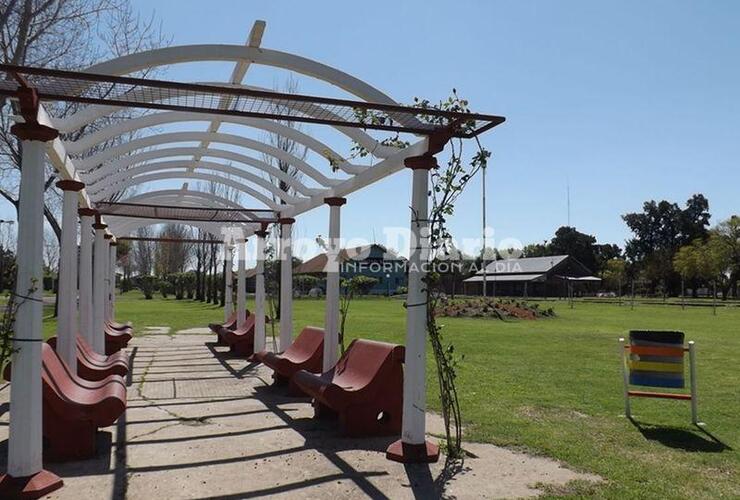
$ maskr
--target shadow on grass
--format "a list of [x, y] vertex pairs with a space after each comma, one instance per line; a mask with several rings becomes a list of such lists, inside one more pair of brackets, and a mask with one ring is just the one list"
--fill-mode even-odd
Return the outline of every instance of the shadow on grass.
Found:
[[646, 439], [658, 442], [665, 446], [690, 452], [717, 453], [733, 450], [730, 446], [724, 443], [719, 439], [701, 426], [697, 426], [693, 429], [647, 424], [630, 419], [631, 422]]

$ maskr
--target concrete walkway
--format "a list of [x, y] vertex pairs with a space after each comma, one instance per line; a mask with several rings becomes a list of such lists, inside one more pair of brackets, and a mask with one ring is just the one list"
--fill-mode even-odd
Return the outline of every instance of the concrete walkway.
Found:
[[[465, 446], [476, 458], [467, 458], [462, 468], [445, 468], [443, 463], [426, 466], [406, 466], [385, 460], [384, 451], [393, 438], [351, 439], [338, 436], [334, 423], [314, 421], [308, 399], [287, 398], [281, 390], [269, 386], [270, 371], [230, 356], [223, 347], [213, 347], [214, 336], [194, 333], [171, 336], [153, 335], [138, 337], [129, 345], [134, 367], [129, 382], [129, 409], [116, 425], [99, 433], [99, 458], [82, 462], [46, 465], [65, 480], [65, 487], [49, 498], [89, 499], [118, 498], [146, 499], [283, 497], [288, 498], [433, 498], [442, 496], [461, 498], [493, 498], [533, 496], [543, 493], [534, 484], [561, 486], [574, 479], [596, 480], [593, 476], [574, 473], [552, 460], [529, 456], [490, 445], [472, 444]], [[7, 453], [8, 386], [0, 389], [0, 466], [4, 470]], [[439, 419], [431, 415], [429, 425], [432, 432], [441, 430]]]

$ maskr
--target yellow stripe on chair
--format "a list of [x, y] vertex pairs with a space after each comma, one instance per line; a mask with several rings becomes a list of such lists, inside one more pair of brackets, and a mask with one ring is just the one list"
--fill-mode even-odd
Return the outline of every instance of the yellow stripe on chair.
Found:
[[658, 362], [636, 361], [630, 361], [629, 366], [631, 370], [650, 372], [650, 371], [657, 372], [683, 373], [684, 368], [682, 363], [666, 363]]

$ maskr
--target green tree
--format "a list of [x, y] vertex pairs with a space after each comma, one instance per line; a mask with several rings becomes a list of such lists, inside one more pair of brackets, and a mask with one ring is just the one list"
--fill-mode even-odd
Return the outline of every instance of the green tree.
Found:
[[551, 255], [570, 255], [576, 259], [592, 271], [598, 271], [598, 266], [595, 247], [597, 239], [594, 236], [579, 232], [575, 227], [563, 226], [556, 231], [555, 236], [550, 243]]
[[727, 260], [727, 267], [726, 271], [728, 276], [727, 290], [733, 290], [733, 294], [737, 299], [738, 295], [738, 283], [740, 280], [740, 216], [734, 215], [728, 219], [719, 223], [711, 232], [711, 238], [715, 239], [715, 244], [717, 248]]
[[612, 258], [605, 263], [602, 275], [605, 285], [611, 289], [615, 290], [619, 290], [621, 297], [621, 288], [627, 277], [627, 263], [624, 259], [618, 258]]
[[687, 201], [683, 209], [676, 204], [664, 200], [659, 202], [649, 201], [644, 203], [642, 212], [624, 214], [622, 218], [634, 235], [625, 245], [625, 253], [628, 259], [636, 264], [644, 277], [650, 281], [654, 290], [660, 286], [669, 292], [678, 290], [679, 276], [673, 267], [673, 259], [679, 249], [697, 239], [703, 240], [707, 238], [710, 215], [708, 200], [701, 194], [696, 194]]

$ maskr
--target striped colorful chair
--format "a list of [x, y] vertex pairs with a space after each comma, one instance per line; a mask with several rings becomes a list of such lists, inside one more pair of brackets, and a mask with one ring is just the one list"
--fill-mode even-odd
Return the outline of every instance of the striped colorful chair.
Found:
[[[631, 419], [630, 397], [640, 397], [686, 400], [691, 402], [692, 422], [698, 425], [696, 389], [696, 375], [694, 341], [689, 341], [687, 347], [684, 346], [684, 333], [677, 331], [644, 331], [634, 330], [629, 332], [629, 345], [625, 344], [625, 338], [620, 338], [620, 353], [622, 357], [622, 368], [624, 384], [625, 414]], [[630, 389], [630, 386], [641, 386], [680, 389], [685, 387], [684, 360], [686, 351], [689, 354], [690, 393], [672, 392], [655, 392]]]

